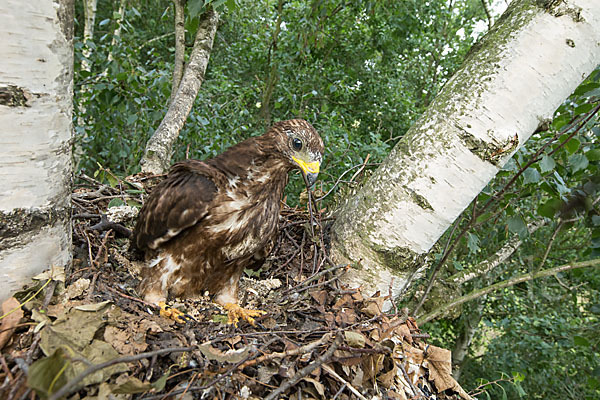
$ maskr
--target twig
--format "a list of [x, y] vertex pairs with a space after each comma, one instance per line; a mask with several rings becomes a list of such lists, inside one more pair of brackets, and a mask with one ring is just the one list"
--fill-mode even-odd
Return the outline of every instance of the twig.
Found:
[[116, 358], [93, 366], [88, 368], [74, 378], [63, 386], [56, 392], [50, 396], [48, 400], [56, 400], [69, 395], [76, 390], [76, 386], [84, 379], [91, 374], [113, 365], [121, 363], [126, 363], [136, 361], [156, 355], [178, 352], [183, 352], [195, 350], [195, 347], [175, 347], [171, 348], [161, 349], [149, 352], [142, 353], [135, 355]]
[[289, 289], [285, 292], [286, 294], [293, 291], [297, 291], [296, 289], [306, 285], [307, 284], [314, 281], [318, 279], [329, 272], [332, 272], [338, 269], [350, 266], [347, 264], [339, 264], [332, 267], [319, 272], [311, 277], [308, 278], [297, 285], [293, 288]]
[[290, 356], [307, 353], [313, 351], [317, 347], [322, 345], [330, 340], [332, 336], [332, 333], [327, 333], [319, 339], [315, 341], [288, 351], [282, 352], [276, 352], [264, 355], [254, 359], [246, 362], [238, 367], [241, 369], [243, 369], [249, 366], [276, 358], [284, 358]]
[[320, 366], [323, 366], [333, 355], [342, 342], [342, 335], [337, 334], [335, 341], [323, 355], [318, 357], [316, 360], [300, 370], [292, 377], [283, 382], [279, 387], [268, 395], [264, 400], [272, 400], [278, 398], [278, 396], [296, 384], [302, 379], [310, 374], [314, 370]]
[[407, 372], [402, 363], [402, 362], [397, 363], [397, 364], [401, 370], [405, 379], [409, 385], [415, 396], [419, 396], [414, 398], [420, 399], [423, 398], [422, 393], [412, 382]]
[[487, 294], [496, 290], [512, 286], [519, 283], [526, 282], [530, 280], [553, 275], [560, 272], [578, 268], [591, 267], [596, 267], [600, 266], [600, 258], [591, 260], [567, 264], [533, 273], [527, 273], [495, 284], [482, 289], [476, 290], [451, 302], [436, 310], [417, 319], [417, 323], [420, 325], [436, 318], [451, 309], [459, 305]]
[[348, 382], [335, 372], [329, 365], [325, 364], [322, 364], [322, 369], [328, 373], [333, 377], [339, 381], [346, 387], [355, 395], [360, 399], [363, 400], [367, 400], [367, 398], [365, 397], [355, 388]]

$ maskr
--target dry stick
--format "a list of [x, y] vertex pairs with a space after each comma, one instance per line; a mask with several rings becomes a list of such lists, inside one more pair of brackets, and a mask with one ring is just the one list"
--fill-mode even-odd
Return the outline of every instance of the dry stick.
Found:
[[600, 266], [600, 258], [591, 260], [567, 264], [533, 273], [527, 273], [495, 284], [479, 290], [474, 291], [447, 304], [443, 307], [432, 312], [416, 320], [419, 325], [428, 322], [455, 307], [468, 301], [472, 300], [496, 290], [512, 286], [516, 284], [529, 281], [537, 278], [550, 276], [560, 272], [578, 268], [593, 267]]
[[238, 368], [243, 369], [249, 366], [276, 358], [284, 358], [290, 356], [307, 353], [313, 351], [317, 347], [322, 345], [330, 340], [332, 336], [332, 333], [326, 333], [322, 338], [315, 341], [288, 351], [282, 352], [276, 352], [264, 355], [254, 359], [241, 364]]
[[63, 386], [56, 392], [50, 396], [48, 400], [56, 400], [69, 395], [76, 390], [76, 386], [84, 379], [91, 374], [113, 365], [121, 363], [126, 363], [136, 361], [156, 355], [178, 352], [183, 352], [195, 350], [195, 347], [175, 347], [173, 348], [167, 348], [149, 352], [141, 353], [136, 355], [117, 358], [89, 367]]
[[305, 183], [307, 192], [308, 200], [307, 204], [309, 212], [310, 219], [311, 237], [311, 242], [314, 237], [314, 232], [313, 221], [315, 221], [313, 214], [312, 207], [312, 196], [310, 187], [306, 174], [302, 171], [302, 176]]
[[310, 374], [311, 372], [331, 359], [335, 351], [340, 345], [342, 341], [342, 335], [338, 334], [334, 342], [325, 353], [317, 358], [316, 360], [300, 370], [292, 377], [283, 382], [279, 387], [268, 395], [264, 400], [272, 400], [277, 398], [281, 394], [298, 383], [302, 379]]
[[[480, 216], [489, 206], [502, 197], [505, 193], [530, 166], [541, 159], [540, 157], [544, 150], [560, 137], [557, 133], [553, 138], [540, 147], [527, 163], [519, 170], [499, 192], [489, 198], [488, 200], [478, 212]], [[425, 301], [432, 287], [437, 274], [457, 245], [460, 239], [467, 233], [476, 217], [474, 208], [471, 218], [471, 222], [464, 227], [451, 245], [446, 247], [446, 250], [440, 260], [437, 264], [431, 277], [428, 286], [419, 303], [415, 308], [411, 315], [416, 315]], [[550, 152], [550, 156], [562, 147], [582, 129], [600, 109], [600, 103], [584, 117], [578, 118], [560, 131], [560, 133], [566, 132], [578, 124], [579, 125], [566, 139]]]
[[319, 272], [303, 281], [294, 287], [290, 289], [289, 289], [283, 294], [287, 294], [294, 291], [299, 291], [302, 289], [297, 289], [308, 284], [318, 279], [329, 272], [332, 272], [336, 270], [344, 267], [348, 267], [348, 264], [339, 264], [332, 267]]
[[[322, 365], [323, 370], [330, 374], [333, 377], [339, 381], [343, 384], [342, 389], [344, 386], [346, 387], [355, 395], [360, 399], [363, 400], [367, 400], [367, 398], [365, 397], [355, 388], [348, 382], [334, 371], [331, 367], [326, 364]], [[337, 393], [336, 396], [337, 398]]]
[[422, 391], [419, 390], [412, 382], [407, 372], [402, 363], [403, 362], [401, 362], [397, 364], [402, 372], [405, 379], [409, 385], [414, 394], [416, 399], [421, 399], [423, 398]]

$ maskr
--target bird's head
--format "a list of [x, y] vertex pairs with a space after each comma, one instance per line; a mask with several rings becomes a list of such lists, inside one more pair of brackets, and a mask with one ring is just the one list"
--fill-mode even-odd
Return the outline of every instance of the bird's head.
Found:
[[289, 163], [291, 168], [299, 168], [306, 177], [310, 187], [316, 181], [322, 159], [324, 148], [323, 142], [316, 130], [310, 123], [302, 119], [293, 119], [275, 123], [270, 130], [277, 138], [279, 150], [284, 156]]

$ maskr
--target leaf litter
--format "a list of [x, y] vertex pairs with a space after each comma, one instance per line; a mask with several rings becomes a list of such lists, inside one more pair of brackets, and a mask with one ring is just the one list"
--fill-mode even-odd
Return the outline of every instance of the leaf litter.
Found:
[[[396, 314], [382, 312], [386, 294], [364, 295], [360, 290], [346, 287], [338, 280], [348, 266], [333, 264], [327, 254], [327, 227], [331, 220], [317, 206], [311, 214], [305, 209], [284, 207], [281, 213], [278, 236], [265, 263], [253, 270], [247, 270], [240, 284], [240, 301], [242, 305], [267, 311], [254, 326], [244, 323], [228, 326], [225, 312], [207, 296], [192, 300], [174, 299], [170, 304], [193, 317], [186, 324], [179, 324], [158, 315], [157, 306], [142, 301], [136, 291], [140, 264], [129, 251], [128, 235], [135, 220], [130, 204], [142, 204], [141, 183], [149, 190], [161, 177], [137, 175], [107, 186], [85, 175], [73, 194], [73, 264], [66, 269], [56, 266], [37, 277], [29, 286], [3, 303], [0, 324], [0, 398], [12, 400], [29, 398], [58, 399], [261, 399], [472, 399], [451, 376], [451, 352], [427, 343], [426, 336], [404, 310]], [[121, 205], [108, 208], [114, 198], [122, 199]]]

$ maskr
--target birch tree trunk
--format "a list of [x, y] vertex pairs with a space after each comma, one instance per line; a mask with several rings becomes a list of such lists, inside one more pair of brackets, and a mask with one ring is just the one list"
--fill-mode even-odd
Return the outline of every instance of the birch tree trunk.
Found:
[[[123, 21], [125, 12], [126, 0], [120, 0], [119, 4], [119, 8], [117, 13], [118, 15], [117, 20], [114, 22], [116, 23], [111, 42], [110, 50], [107, 58], [109, 62], [114, 60], [114, 49], [117, 43], [120, 39]], [[105, 69], [104, 74], [108, 73]]]
[[[93, 40], [95, 24], [95, 20], [97, 7], [97, 0], [83, 0], [85, 21], [84, 26], [84, 46], [88, 40]], [[92, 52], [90, 47], [86, 46], [82, 51], [82, 55], [86, 58], [82, 60], [82, 69], [86, 71], [91, 71], [91, 65], [87, 59], [90, 57]]]
[[386, 294], [393, 278], [393, 294], [398, 295], [420, 272], [424, 257], [444, 232], [509, 159], [525, 142], [540, 124], [549, 119], [560, 104], [600, 62], [600, 1], [580, 0], [553, 1], [515, 0], [494, 26], [472, 50], [461, 68], [446, 85], [424, 114], [407, 133], [363, 187], [341, 207], [332, 231], [332, 254], [338, 262], [359, 263], [346, 276], [347, 283], [373, 291], [378, 289]]
[[172, 87], [169, 104], [173, 102], [182, 78], [184, 69], [185, 47], [185, 12], [184, 14], [186, 0], [174, 0], [175, 14], [175, 54]]
[[179, 86], [176, 96], [170, 104], [167, 112], [156, 131], [147, 143], [144, 155], [140, 162], [142, 171], [157, 174], [163, 173], [169, 166], [171, 157], [173, 153], [173, 146], [190, 112], [203, 80], [211, 52], [219, 18], [219, 14], [210, 7], [203, 15], [196, 35], [192, 52]]
[[4, 299], [28, 281], [29, 277], [51, 266], [66, 265], [71, 261], [70, 197], [71, 189], [72, 92], [73, 76], [73, 40], [74, 0], [33, 0], [26, 2], [15, 0], [0, 1], [0, 75], [0, 180], [3, 186], [0, 195], [0, 299]]

